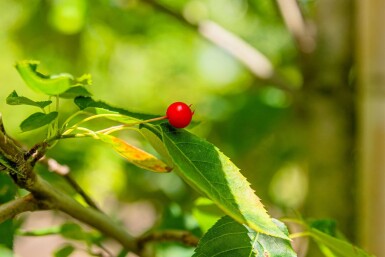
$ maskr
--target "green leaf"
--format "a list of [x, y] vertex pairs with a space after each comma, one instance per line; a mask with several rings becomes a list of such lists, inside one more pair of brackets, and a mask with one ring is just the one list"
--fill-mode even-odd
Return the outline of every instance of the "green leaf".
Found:
[[16, 91], [13, 91], [6, 99], [6, 103], [10, 105], [28, 105], [35, 106], [41, 108], [43, 108], [51, 104], [53, 102], [51, 101], [34, 101], [26, 97], [20, 96], [19, 97]]
[[87, 243], [87, 245], [92, 245], [94, 244], [99, 245], [104, 236], [97, 231], [87, 231], [82, 228], [79, 224], [69, 222], [61, 225], [58, 231], [54, 231], [54, 228], [51, 232], [53, 233], [56, 232], [62, 236], [64, 238], [72, 240], [81, 241]]
[[71, 255], [74, 251], [75, 250], [74, 246], [70, 245], [66, 245], [56, 250], [54, 254], [55, 257], [67, 257]]
[[[255, 256], [262, 257], [295, 257], [298, 255], [294, 251], [290, 242], [286, 240], [262, 234], [258, 234], [253, 231], [254, 239], [254, 243], [253, 248], [258, 254]], [[288, 237], [289, 233], [287, 228], [285, 224], [274, 218], [273, 221], [284, 234]]]
[[172, 169], [165, 164], [165, 163], [154, 156], [138, 148], [133, 146], [122, 140], [116, 137], [109, 135], [98, 133], [97, 135], [99, 139], [108, 144], [112, 146], [114, 150], [118, 153], [128, 161], [137, 166], [141, 168], [156, 172], [164, 173], [165, 172], [170, 172]]
[[23, 79], [28, 86], [34, 90], [45, 94], [52, 95], [56, 95], [60, 94], [64, 92], [71, 87], [74, 78], [69, 74], [62, 74], [50, 76], [44, 75], [37, 71], [37, 68], [40, 62], [36, 61], [21, 61], [16, 64], [16, 68]]
[[[4, 172], [0, 172], [0, 205], [14, 199], [16, 195], [17, 191], [17, 187], [16, 187], [14, 182], [9, 175]], [[12, 249], [14, 244], [14, 235], [16, 228], [13, 218], [0, 223], [0, 245]], [[1, 253], [0, 256], [4, 256]]]
[[314, 228], [333, 237], [337, 237], [337, 224], [335, 220], [327, 219], [317, 219], [315, 220], [311, 220], [307, 221], [307, 222], [311, 228]]
[[[293, 257], [297, 256], [293, 250], [289, 241], [283, 239], [262, 234], [253, 231], [246, 226], [238, 223], [229, 216], [225, 216], [218, 221], [203, 237], [200, 241], [193, 257], [205, 257], [209, 256], [224, 257]], [[288, 236], [288, 232], [284, 224], [276, 220], [275, 221], [281, 232]]]
[[38, 112], [31, 115], [20, 124], [20, 129], [24, 132], [36, 129], [46, 125], [50, 123], [56, 119], [58, 115], [58, 112], [52, 112], [47, 114], [40, 112]]
[[96, 101], [91, 98], [92, 97], [87, 97], [79, 96], [81, 97], [76, 97], [74, 100], [75, 104], [82, 110], [83, 110], [87, 108], [99, 108], [114, 112], [116, 112], [124, 115], [130, 117], [141, 120], [145, 120], [154, 118], [159, 117], [158, 115], [154, 115], [138, 113], [129, 111], [124, 109], [111, 106], [108, 104], [101, 101]]
[[[243, 177], [238, 168], [220, 150], [210, 143], [182, 129], [176, 129], [167, 124], [152, 127], [160, 129], [162, 140], [176, 168], [176, 172], [189, 184], [202, 193], [206, 195], [212, 200], [227, 214], [242, 224], [245, 224], [254, 230], [265, 234], [291, 240], [273, 222], [267, 213], [259, 199], [251, 188], [245, 177]], [[154, 134], [159, 136], [159, 133]]]
[[69, 239], [83, 241], [81, 240], [86, 240], [87, 238], [86, 232], [84, 232], [80, 225], [73, 223], [65, 223], [61, 226], [60, 230], [60, 234], [65, 238]]
[[60, 234], [61, 230], [61, 227], [49, 227], [45, 228], [39, 229], [27, 231], [21, 230], [20, 229], [16, 231], [16, 234], [19, 236], [32, 236], [36, 237], [52, 235]]
[[90, 84], [90, 80], [89, 75], [84, 75], [76, 80], [72, 75], [65, 73], [54, 75], [45, 75], [37, 71], [39, 63], [38, 61], [31, 61], [27, 60], [23, 61], [17, 62], [15, 66], [21, 76], [27, 85], [34, 90], [48, 95], [58, 95], [63, 93], [73, 86], [78, 85], [83, 85]]
[[323, 247], [325, 247], [329, 248], [332, 252], [337, 254], [338, 256], [345, 257], [372, 257], [375, 255], [371, 255], [367, 253], [363, 250], [342, 239], [336, 238], [332, 236], [322, 232], [319, 230], [314, 228], [310, 228], [310, 234], [313, 239], [319, 244]]
[[4, 246], [0, 244], [0, 256], [3, 257], [14, 257], [12, 250], [11, 250]]
[[75, 87], [71, 87], [63, 93], [59, 95], [62, 98], [73, 99], [79, 96], [88, 96], [86, 97], [93, 95], [83, 86], [73, 86]]

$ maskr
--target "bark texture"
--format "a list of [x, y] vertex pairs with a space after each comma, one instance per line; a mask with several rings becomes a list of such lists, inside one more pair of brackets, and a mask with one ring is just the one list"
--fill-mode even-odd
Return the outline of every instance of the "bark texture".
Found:
[[[309, 191], [305, 208], [305, 217], [336, 219], [339, 227], [350, 239], [354, 240], [354, 217], [355, 204], [354, 197], [355, 167], [354, 163], [355, 127], [355, 114], [353, 88], [349, 80], [352, 65], [353, 41], [353, 24], [352, 20], [353, 0], [324, 0], [317, 2], [316, 9], [315, 25], [317, 29], [316, 38], [316, 50], [312, 53], [303, 55], [304, 90], [301, 97], [300, 106], [305, 124], [304, 135], [306, 155], [308, 161], [309, 181]], [[308, 256], [318, 256], [317, 253], [311, 252]]]
[[360, 195], [360, 201], [358, 206], [360, 227], [359, 231], [361, 244], [370, 252], [379, 257], [385, 257], [385, 251], [384, 243], [385, 235], [385, 123], [385, 32], [384, 28], [385, 20], [385, 0], [374, 0], [372, 1], [357, 1], [357, 26], [358, 30], [357, 43], [357, 54], [359, 81], [359, 113], [360, 163], [359, 167]]

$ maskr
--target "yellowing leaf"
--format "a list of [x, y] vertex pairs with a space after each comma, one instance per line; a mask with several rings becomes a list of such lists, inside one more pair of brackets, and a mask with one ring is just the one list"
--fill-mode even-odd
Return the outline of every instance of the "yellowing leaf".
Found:
[[118, 153], [128, 161], [137, 166], [141, 168], [160, 173], [170, 172], [172, 169], [169, 167], [162, 161], [158, 159], [154, 156], [136, 147], [131, 145], [124, 141], [116, 137], [109, 135], [98, 133], [97, 135], [100, 140], [112, 146], [114, 150]]

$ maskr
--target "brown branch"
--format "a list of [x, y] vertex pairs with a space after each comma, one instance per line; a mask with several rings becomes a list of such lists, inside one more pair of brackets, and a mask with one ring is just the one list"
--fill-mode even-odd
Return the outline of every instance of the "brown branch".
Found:
[[82, 222], [91, 226], [102, 232], [106, 236], [113, 238], [122, 244], [127, 249], [133, 252], [137, 252], [137, 248], [135, 240], [125, 231], [124, 227], [114, 221], [106, 215], [92, 208], [87, 208], [83, 206], [68, 195], [61, 192], [39, 176], [38, 175], [36, 181], [32, 186], [27, 189], [35, 196], [38, 201], [43, 203], [51, 209], [59, 210]]
[[47, 146], [44, 142], [31, 149], [30, 151], [26, 151], [15, 143], [15, 141], [9, 139], [1, 127], [2, 121], [0, 121], [0, 164], [5, 166], [14, 181], [18, 186], [31, 192], [32, 194], [28, 196], [0, 206], [0, 212], [2, 215], [0, 220], [10, 218], [22, 212], [36, 210], [43, 206], [46, 209], [50, 209], [59, 210], [82, 222], [91, 226], [100, 231], [105, 235], [115, 239], [124, 247], [128, 250], [133, 252], [137, 252], [137, 246], [136, 242], [125, 230], [123, 226], [114, 222], [111, 218], [100, 212], [92, 208], [86, 208], [66, 194], [60, 191], [39, 176], [35, 174], [33, 170], [35, 162], [40, 158], [43, 152], [45, 152]]
[[21, 213], [31, 211], [35, 211], [41, 209], [42, 209], [38, 202], [34, 197], [32, 194], [29, 194], [25, 196], [9, 202], [0, 205], [0, 224], [5, 221], [13, 218], [17, 215]]
[[155, 242], [179, 242], [187, 246], [197, 247], [199, 240], [199, 238], [187, 231], [175, 230], [167, 230], [159, 232], [155, 232], [145, 236], [138, 239], [138, 248], [141, 252], [142, 251], [148, 243]]
[[281, 13], [286, 26], [292, 35], [298, 46], [299, 50], [305, 53], [311, 53], [315, 48], [315, 39], [312, 37], [307, 25], [304, 20], [299, 6], [297, 0], [277, 0], [278, 7]]

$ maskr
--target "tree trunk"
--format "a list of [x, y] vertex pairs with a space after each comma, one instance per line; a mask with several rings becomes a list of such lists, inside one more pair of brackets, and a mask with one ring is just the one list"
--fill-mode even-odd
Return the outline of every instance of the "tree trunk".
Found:
[[384, 244], [385, 236], [385, 32], [384, 28], [385, 20], [385, 0], [367, 0], [365, 1], [357, 1], [358, 5], [357, 12], [358, 42], [357, 53], [359, 84], [359, 120], [360, 164], [359, 168], [360, 194], [360, 199], [358, 207], [360, 224], [359, 231], [361, 243], [368, 251], [379, 257], [385, 257], [385, 248]]
[[[321, 218], [329, 218], [337, 220], [338, 226], [350, 239], [354, 239], [354, 199], [353, 195], [355, 168], [353, 153], [355, 142], [353, 89], [349, 82], [349, 75], [352, 65], [352, 0], [325, 0], [317, 2], [315, 23], [317, 30], [316, 49], [313, 53], [303, 56], [304, 91], [302, 97], [301, 105], [303, 109], [306, 130], [304, 134], [305, 146], [308, 163], [309, 185], [309, 191], [305, 207], [306, 217]], [[311, 252], [308, 256], [317, 256], [316, 252]]]

